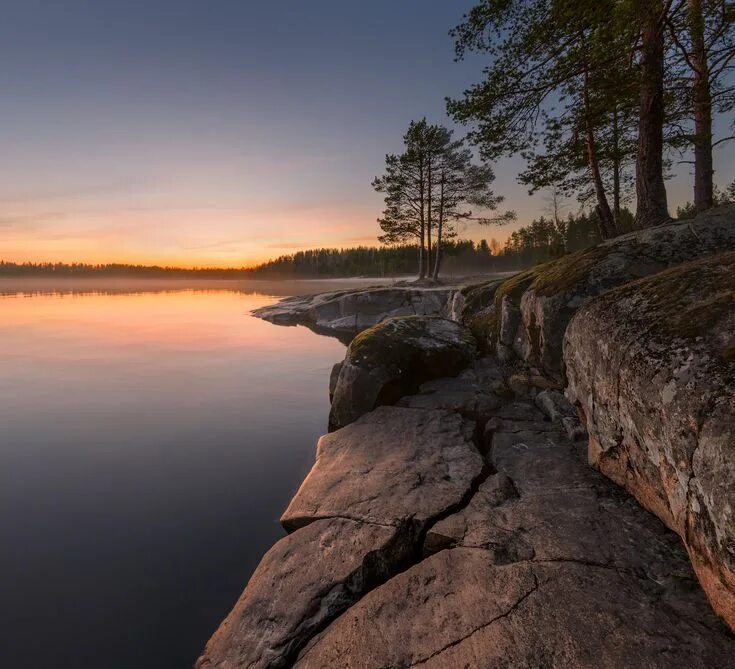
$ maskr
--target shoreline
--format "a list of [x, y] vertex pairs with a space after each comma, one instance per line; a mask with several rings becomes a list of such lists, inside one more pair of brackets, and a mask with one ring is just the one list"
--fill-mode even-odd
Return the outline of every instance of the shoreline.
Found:
[[[316, 461], [280, 520], [288, 534], [266, 554], [231, 612], [210, 640], [196, 666], [201, 669], [227, 666], [318, 668], [344, 666], [526, 666], [528, 658], [554, 658], [554, 667], [735, 666], [735, 599], [727, 551], [718, 533], [728, 533], [733, 471], [725, 449], [733, 429], [732, 348], [719, 348], [732, 332], [735, 253], [735, 232], [731, 212], [644, 230], [501, 280], [437, 291], [406, 286], [288, 299], [254, 313], [279, 325], [301, 324], [360, 332], [330, 376], [332, 431], [318, 440]], [[718, 395], [714, 417], [692, 445], [687, 427], [704, 409], [705, 390]], [[688, 316], [714, 295], [720, 306], [706, 322]], [[663, 322], [670, 330], [664, 344], [652, 326]], [[634, 396], [619, 395], [621, 373]], [[677, 375], [693, 365], [695, 384]], [[660, 635], [666, 635], [666, 654], [660, 654]], [[693, 447], [701, 460], [680, 453]]]

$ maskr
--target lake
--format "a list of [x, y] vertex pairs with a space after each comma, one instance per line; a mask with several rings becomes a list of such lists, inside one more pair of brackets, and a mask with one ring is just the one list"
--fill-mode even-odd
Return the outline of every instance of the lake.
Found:
[[48, 285], [35, 285], [26, 294], [0, 285], [0, 642], [3, 665], [18, 669], [121, 668], [190, 668], [202, 647], [236, 600], [265, 550], [283, 534], [277, 519], [313, 462], [316, 439], [326, 431], [329, 369], [345, 352], [338, 340], [319, 336], [304, 328], [277, 327], [249, 316], [249, 311], [276, 299], [261, 292], [302, 293], [306, 286], [224, 286], [214, 283], [186, 289], [142, 286], [66, 287], [62, 293], [48, 293]]

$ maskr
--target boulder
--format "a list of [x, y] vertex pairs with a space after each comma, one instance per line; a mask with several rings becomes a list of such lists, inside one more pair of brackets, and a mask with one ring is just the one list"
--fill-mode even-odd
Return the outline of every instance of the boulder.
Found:
[[425, 548], [429, 556], [366, 595], [304, 648], [294, 666], [298, 669], [412, 667], [502, 667], [506, 669], [550, 668], [687, 667], [735, 667], [735, 641], [717, 621], [696, 581], [677, 537], [609, 481], [586, 465], [583, 450], [548, 421], [538, 420], [540, 414], [533, 405], [516, 402], [508, 406], [491, 436], [491, 461], [497, 472], [487, 479], [465, 507], [443, 517], [428, 529]]
[[412, 526], [420, 530], [436, 517], [462, 503], [477, 481], [484, 476], [484, 462], [473, 442], [474, 425], [454, 412], [391, 407], [381, 407], [344, 428], [321, 438], [318, 444], [316, 462], [280, 520], [287, 530], [294, 530], [322, 518], [344, 518], [391, 527]]
[[578, 406], [590, 436], [588, 461], [623, 487], [683, 538], [696, 572], [716, 611], [735, 629], [735, 389], [735, 253], [730, 252], [677, 267], [603, 294], [578, 312], [568, 327], [564, 345], [566, 370], [569, 381], [567, 396]]
[[252, 669], [274, 669], [290, 666], [299, 650], [318, 631], [354, 603], [365, 593], [404, 567], [413, 555], [415, 538], [407, 537], [400, 529], [336, 518], [318, 521], [280, 540], [264, 556], [234, 608], [213, 635], [196, 664], [197, 669], [248, 667]]
[[630, 281], [651, 275], [692, 260], [735, 248], [735, 205], [709, 211], [689, 221], [680, 221], [623, 235], [586, 250], [571, 254], [521, 273], [506, 281], [495, 290], [494, 301], [495, 335], [501, 356], [511, 351], [524, 360], [542, 369], [547, 375], [559, 380], [563, 379], [562, 346], [566, 328], [576, 311], [594, 297]]
[[431, 379], [455, 375], [470, 364], [477, 355], [475, 342], [470, 332], [459, 324], [443, 318], [414, 316], [390, 319], [361, 333], [349, 345], [335, 384], [330, 415], [330, 427], [337, 428], [345, 426], [376, 407], [397, 402], [402, 396], [416, 392], [421, 384]]
[[420, 315], [441, 315], [447, 312], [450, 300], [457, 289], [450, 286], [432, 284], [424, 287], [407, 284], [402, 286], [376, 287], [324, 293], [313, 295], [288, 297], [275, 304], [262, 307], [253, 311], [253, 315], [279, 325], [304, 325], [322, 334], [330, 334], [346, 341], [359, 332], [392, 317]]

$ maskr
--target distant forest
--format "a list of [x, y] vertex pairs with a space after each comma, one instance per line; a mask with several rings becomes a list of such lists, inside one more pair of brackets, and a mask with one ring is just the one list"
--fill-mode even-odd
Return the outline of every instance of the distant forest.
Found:
[[[0, 276], [11, 277], [32, 276], [63, 277], [197, 278], [204, 279], [317, 278], [363, 276], [384, 277], [416, 274], [419, 245], [404, 244], [378, 247], [361, 247], [341, 249], [331, 248], [308, 250], [282, 256], [252, 268], [204, 268], [190, 269], [171, 267], [117, 264], [13, 263], [0, 261]], [[512, 233], [503, 247], [495, 240], [475, 242], [467, 240], [446, 240], [443, 248], [445, 273], [455, 275], [520, 270], [542, 261], [597, 244], [600, 239], [594, 215], [581, 214], [560, 219], [542, 217]]]

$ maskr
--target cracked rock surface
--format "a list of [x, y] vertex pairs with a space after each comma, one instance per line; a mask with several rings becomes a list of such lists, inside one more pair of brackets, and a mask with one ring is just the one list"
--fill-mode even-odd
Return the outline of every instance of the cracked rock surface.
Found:
[[568, 397], [579, 406], [590, 435], [588, 460], [597, 468], [627, 490], [681, 536], [688, 549], [695, 570], [716, 611], [735, 629], [735, 402], [735, 251], [682, 266], [604, 294], [578, 313], [568, 328], [565, 344], [565, 361], [569, 380]]
[[234, 608], [208, 643], [196, 666], [200, 669], [211, 667], [248, 667], [255, 669], [287, 667], [305, 643], [326, 624], [356, 601], [368, 590], [398, 571], [412, 556], [412, 539], [404, 529], [381, 526], [342, 519], [319, 520], [280, 540], [264, 556]]
[[366, 595], [305, 647], [294, 666], [302, 669], [337, 667], [376, 669], [400, 667], [536, 668], [703, 667], [735, 667], [735, 643], [710, 609], [676, 536], [605, 478], [586, 466], [579, 444], [570, 440], [558, 425], [532, 419], [539, 415], [533, 405], [515, 402], [507, 406], [489, 436], [489, 464], [494, 470], [462, 510], [439, 520], [427, 532], [425, 548], [429, 556]]
[[292, 534], [278, 542], [264, 557], [233, 610], [212, 637], [197, 664], [198, 669], [241, 667], [264, 669], [291, 666], [297, 652], [316, 634], [366, 593], [419, 559], [424, 531], [435, 520], [462, 507], [486, 473], [485, 462], [473, 442], [474, 424], [454, 412], [391, 407], [382, 407], [344, 428], [320, 439], [316, 463], [281, 519]]
[[387, 526], [399, 526], [409, 522], [421, 526], [461, 502], [484, 472], [484, 461], [473, 442], [474, 425], [454, 412], [392, 407], [380, 407], [345, 428], [322, 437], [318, 442], [316, 463], [282, 516], [283, 526], [292, 531], [320, 518], [340, 517]]
[[299, 669], [428, 667], [437, 669], [458, 668], [608, 668], [733, 667], [732, 643], [703, 624], [686, 620], [664, 606], [651, 607], [645, 581], [630, 579], [614, 570], [573, 563], [547, 563], [521, 562], [495, 566], [485, 551], [458, 547], [434, 555], [367, 595], [303, 652], [294, 666]]

